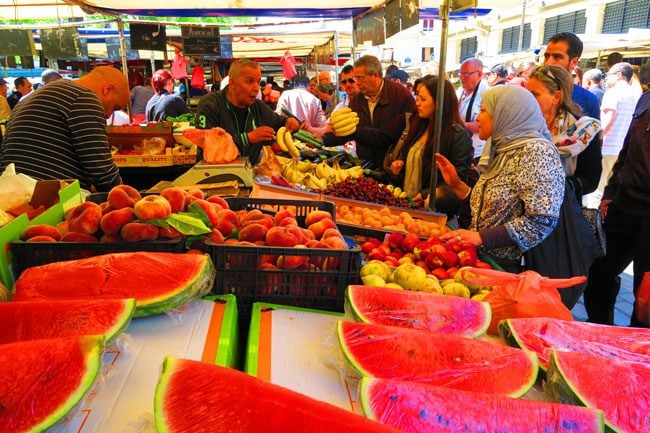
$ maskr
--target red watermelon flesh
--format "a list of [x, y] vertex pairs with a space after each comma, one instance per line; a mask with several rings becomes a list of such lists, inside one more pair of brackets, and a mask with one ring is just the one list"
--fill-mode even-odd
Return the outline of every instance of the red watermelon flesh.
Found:
[[558, 401], [590, 407], [603, 410], [606, 426], [615, 432], [634, 433], [650, 432], [650, 365], [646, 363], [627, 362], [585, 353], [567, 352], [553, 350], [550, 359], [545, 390]]
[[542, 432], [549, 433], [601, 433], [604, 427], [602, 411], [576, 406], [513, 398], [480, 392], [460, 391], [449, 392], [449, 389], [416, 382], [409, 382], [390, 379], [362, 378], [359, 393], [362, 406], [367, 417], [405, 432], [419, 433], [424, 432], [455, 433], [501, 432], [516, 433]]
[[104, 335], [108, 342], [112, 340], [128, 326], [135, 309], [135, 299], [101, 299], [99, 300], [59, 300], [11, 302], [0, 303], [0, 317], [3, 325], [0, 329], [0, 344], [37, 339], [72, 337], [78, 335]]
[[14, 433], [45, 430], [62, 418], [78, 403], [94, 382], [99, 370], [104, 341], [103, 336], [84, 336], [73, 338], [63, 338], [36, 340], [0, 345], [0, 369], [3, 373], [0, 377], [0, 431]]
[[215, 269], [208, 255], [202, 254], [184, 254], [149, 252], [127, 252], [101, 255], [79, 260], [57, 262], [30, 268], [24, 271], [15, 284], [14, 300], [61, 299], [136, 298], [136, 308], [135, 317], [157, 314], [178, 306], [197, 296], [203, 295], [209, 292], [214, 281]]
[[441, 333], [461, 335], [469, 337], [476, 337], [486, 332], [491, 320], [491, 312], [489, 304], [455, 296], [442, 295], [431, 293], [358, 285], [352, 285], [347, 287], [345, 307], [357, 321], [432, 331]]
[[158, 433], [262, 433], [318, 432], [327, 433], [347, 432], [364, 433], [398, 433], [395, 430], [343, 409], [267, 382], [236, 370], [201, 362], [166, 357], [163, 366], [163, 371], [157, 386], [154, 405], [155, 420]]
[[650, 329], [611, 326], [574, 321], [566, 321], [549, 318], [518, 318], [502, 321], [499, 325], [499, 334], [511, 345], [535, 352], [539, 358], [540, 367], [545, 371], [548, 367], [550, 353], [553, 348], [564, 351], [570, 351], [593, 354], [620, 360], [650, 363]]
[[441, 334], [425, 331], [371, 324], [339, 321], [338, 326], [339, 343], [345, 357], [355, 370], [362, 376], [414, 381], [461, 390], [489, 392], [517, 397], [524, 394], [536, 381], [538, 366], [534, 353], [494, 343], [453, 335]]

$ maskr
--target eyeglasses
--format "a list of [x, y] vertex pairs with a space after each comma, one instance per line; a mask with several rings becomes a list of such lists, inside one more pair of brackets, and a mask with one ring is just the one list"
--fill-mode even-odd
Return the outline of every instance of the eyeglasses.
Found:
[[558, 89], [562, 88], [560, 80], [552, 73], [550, 69], [544, 66], [540, 66], [534, 70], [534, 74], [530, 78], [537, 76], [537, 77], [541, 76], [545, 76], [549, 78], [554, 82]]
[[461, 72], [460, 75], [462, 77], [468, 77], [475, 73], [478, 73], [482, 71], [474, 70], [476, 71], [466, 72]]
[[356, 82], [355, 78], [351, 77], [352, 78], [344, 79], [340, 80], [340, 83], [344, 85], [348, 83], [350, 84], [354, 84]]

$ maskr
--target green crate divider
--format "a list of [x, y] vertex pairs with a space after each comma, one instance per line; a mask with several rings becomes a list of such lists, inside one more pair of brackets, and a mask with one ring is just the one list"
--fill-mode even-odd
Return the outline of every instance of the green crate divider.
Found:
[[22, 232], [30, 223], [26, 214], [22, 214], [1, 228], [0, 229], [0, 247], [2, 251], [0, 255], [0, 276], [4, 285], [11, 290], [13, 290], [14, 279], [11, 268], [11, 264], [13, 261], [13, 255], [10, 249], [10, 242], [18, 238]]

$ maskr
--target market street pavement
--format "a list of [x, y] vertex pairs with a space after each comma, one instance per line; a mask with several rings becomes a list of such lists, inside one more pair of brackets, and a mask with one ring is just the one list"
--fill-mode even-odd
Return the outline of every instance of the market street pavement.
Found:
[[[615, 306], [614, 319], [615, 324], [619, 326], [629, 326], [631, 316], [633, 312], [633, 305], [634, 301], [633, 290], [633, 278], [632, 263], [620, 274], [621, 280], [621, 286]], [[583, 321], [587, 321], [587, 316], [582, 296], [578, 302], [571, 311], [575, 320]]]

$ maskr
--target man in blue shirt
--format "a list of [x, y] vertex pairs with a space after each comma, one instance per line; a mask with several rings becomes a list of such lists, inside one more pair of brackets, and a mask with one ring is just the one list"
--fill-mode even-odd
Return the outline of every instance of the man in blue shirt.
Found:
[[[600, 178], [602, 169], [601, 162], [602, 157], [601, 152], [602, 139], [596, 136], [585, 150], [578, 155], [576, 170], [574, 175], [567, 178], [572, 182], [580, 202], [582, 196], [592, 192], [597, 188]], [[554, 65], [562, 67], [570, 73], [577, 64], [583, 50], [583, 43], [575, 34], [568, 32], [561, 32], [549, 37], [544, 55], [544, 65]], [[599, 120], [600, 116], [599, 102], [596, 96], [582, 87], [574, 84], [571, 97], [583, 110], [583, 114]]]

